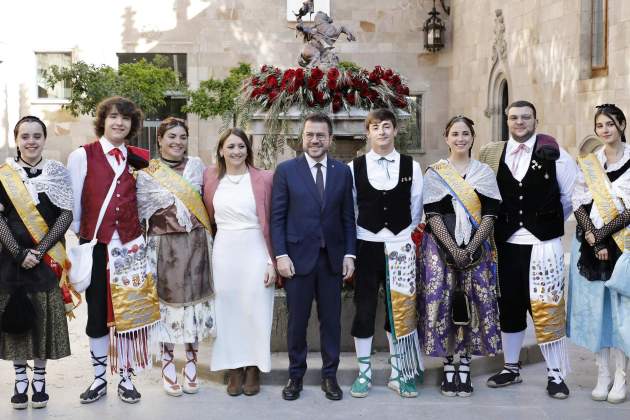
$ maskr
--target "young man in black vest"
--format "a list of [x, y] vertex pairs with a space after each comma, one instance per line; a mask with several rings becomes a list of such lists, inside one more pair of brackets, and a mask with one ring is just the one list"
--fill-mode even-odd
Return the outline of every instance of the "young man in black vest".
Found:
[[[409, 258], [415, 260], [415, 247], [406, 245], [411, 243], [411, 234], [420, 221], [422, 213], [422, 176], [420, 165], [407, 155], [402, 155], [396, 151], [394, 143], [397, 132], [397, 119], [389, 109], [377, 109], [369, 113], [365, 122], [368, 140], [371, 150], [366, 154], [353, 160], [349, 165], [353, 174], [353, 193], [357, 218], [357, 251], [354, 300], [356, 311], [352, 327], [359, 367], [359, 375], [352, 386], [351, 393], [352, 397], [366, 397], [371, 386], [371, 352], [379, 290], [381, 286], [386, 290], [388, 266], [385, 257], [389, 244], [402, 244], [409, 254]], [[396, 335], [392, 337], [388, 310], [384, 321], [390, 348], [392, 370], [388, 386], [404, 397], [417, 397], [413, 372], [401, 372], [404, 358], [421, 362], [419, 354], [402, 354]], [[390, 307], [391, 301], [385, 292], [386, 308]], [[415, 263], [412, 271], [415, 278]], [[403, 253], [397, 252], [397, 259]]]
[[500, 295], [498, 300], [504, 353], [504, 368], [486, 381], [489, 387], [502, 387], [521, 382], [519, 357], [527, 326], [526, 315], [529, 310], [532, 317], [537, 340], [547, 363], [548, 379], [547, 391], [552, 398], [568, 398], [569, 390], [564, 381], [568, 365], [565, 331], [564, 266], [561, 238], [564, 234], [564, 222], [571, 213], [571, 197], [577, 169], [575, 162], [552, 137], [536, 133], [536, 108], [528, 101], [516, 101], [506, 109], [510, 137], [507, 142], [494, 142], [484, 146], [480, 153], [480, 161], [487, 163], [495, 170], [502, 199], [498, 217], [494, 227], [498, 256]]

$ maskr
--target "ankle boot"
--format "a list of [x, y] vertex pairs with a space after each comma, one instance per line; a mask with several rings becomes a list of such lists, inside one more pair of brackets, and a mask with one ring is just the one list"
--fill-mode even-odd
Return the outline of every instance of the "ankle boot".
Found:
[[227, 393], [231, 396], [236, 396], [240, 395], [243, 391], [243, 368], [239, 368], [235, 369], [230, 369], [228, 372], [228, 378]]
[[248, 396], [252, 396], [257, 394], [260, 390], [260, 372], [257, 366], [248, 366], [245, 370], [245, 382], [243, 388], [243, 393]]
[[614, 382], [606, 400], [611, 403], [620, 403], [625, 401], [627, 389], [626, 388], [626, 370], [627, 358], [622, 350], [614, 348], [610, 350], [614, 357], [616, 370], [615, 372]]
[[609, 368], [609, 360], [610, 348], [604, 348], [595, 354], [595, 359], [598, 370], [597, 384], [591, 394], [591, 398], [596, 401], [603, 401], [607, 400], [608, 395], [611, 385], [611, 378]]

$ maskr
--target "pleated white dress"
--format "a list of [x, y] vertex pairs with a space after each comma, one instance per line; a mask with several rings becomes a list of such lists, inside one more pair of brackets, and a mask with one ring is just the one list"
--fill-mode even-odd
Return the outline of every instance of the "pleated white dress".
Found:
[[217, 334], [212, 351], [211, 370], [215, 371], [256, 365], [262, 372], [269, 372], [271, 363], [270, 348], [270, 341], [273, 313], [274, 287], [264, 287], [264, 277], [267, 265], [270, 260], [256, 211], [255, 202], [249, 172], [238, 183], [234, 183], [226, 176], [221, 180], [215, 193], [213, 200], [217, 230], [212, 256]]

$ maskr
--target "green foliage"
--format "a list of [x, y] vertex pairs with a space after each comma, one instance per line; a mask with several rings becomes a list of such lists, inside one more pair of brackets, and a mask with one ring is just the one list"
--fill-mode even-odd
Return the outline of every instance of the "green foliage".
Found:
[[361, 71], [359, 70], [363, 69], [357, 64], [351, 61], [349, 61], [345, 60], [338, 63], [337, 67], [341, 70]]
[[204, 119], [217, 116], [223, 118], [224, 126], [233, 125], [237, 125], [237, 102], [244, 81], [252, 75], [251, 65], [244, 63], [239, 63], [239, 65], [229, 70], [229, 75], [224, 79], [216, 79], [212, 78], [201, 82], [199, 88], [188, 92], [189, 98], [189, 103], [182, 109], [186, 112], [193, 113]]
[[148, 62], [143, 59], [135, 63], [121, 64], [118, 70], [106, 65], [96, 66], [81, 61], [74, 63], [69, 67], [63, 67], [53, 66], [45, 72], [46, 83], [51, 87], [62, 81], [71, 87], [70, 102], [62, 106], [75, 116], [83, 114], [94, 115], [98, 103], [104, 98], [117, 95], [126, 97], [134, 101], [143, 111], [147, 115], [155, 114], [161, 106], [166, 105], [165, 96], [168, 92], [185, 91], [185, 86], [180, 81], [177, 73], [163, 64], [158, 57], [152, 62]]

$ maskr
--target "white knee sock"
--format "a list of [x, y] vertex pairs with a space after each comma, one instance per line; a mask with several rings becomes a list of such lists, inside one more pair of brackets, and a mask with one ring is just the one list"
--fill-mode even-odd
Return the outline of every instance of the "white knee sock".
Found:
[[461, 354], [460, 357], [460, 364], [458, 369], [459, 373], [460, 380], [462, 383], [466, 382], [468, 376], [470, 371], [470, 368], [471, 358], [469, 354]]
[[398, 358], [399, 356], [396, 352], [396, 350], [394, 346], [392, 334], [390, 332], [386, 332], [388, 340], [390, 355], [391, 364], [392, 368], [390, 375], [390, 379], [396, 378], [398, 375], [397, 370], [398, 372]]
[[34, 362], [33, 387], [34, 386], [37, 392], [40, 392], [44, 386], [45, 382], [41, 382], [45, 380], [45, 371], [47, 363], [47, 359], [35, 359]]
[[[365, 338], [358, 338], [354, 337], [355, 349], [357, 358], [371, 358], [371, 353], [373, 337]], [[371, 370], [369, 364], [361, 363], [359, 361], [358, 366], [360, 372], [364, 373], [367, 377], [371, 379]]]
[[133, 389], [133, 385], [131, 377], [131, 365], [132, 339], [125, 338], [117, 337], [119, 347], [118, 356], [118, 360], [119, 374], [121, 378], [120, 384], [125, 388], [130, 390]]
[[17, 393], [24, 393], [24, 392], [28, 386], [28, 377], [26, 373], [27, 364], [27, 360], [14, 360], [13, 363], [16, 377], [16, 381], [23, 381], [21, 382], [16, 382]]
[[91, 386], [92, 390], [101, 385], [106, 381], [106, 377], [107, 359], [109, 347], [109, 335], [97, 338], [90, 338], [89, 341], [95, 378], [99, 376], [103, 380], [94, 380]]
[[525, 329], [524, 331], [513, 333], [508, 333], [502, 332], [502, 340], [504, 355], [504, 362], [514, 364], [519, 363], [520, 353], [523, 343], [525, 336]]

